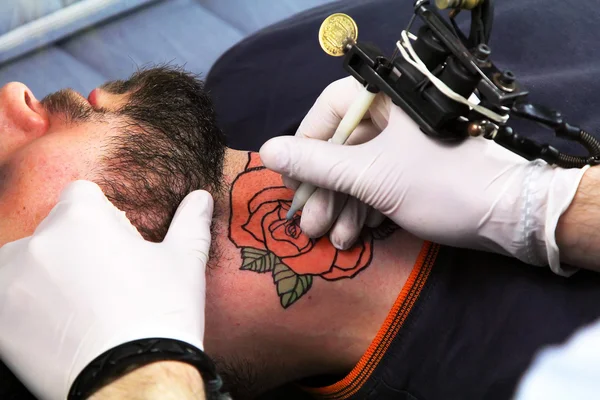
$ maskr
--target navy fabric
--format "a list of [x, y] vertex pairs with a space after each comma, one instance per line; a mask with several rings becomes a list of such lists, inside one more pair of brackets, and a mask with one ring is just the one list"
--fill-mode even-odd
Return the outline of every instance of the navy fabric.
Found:
[[[332, 12], [343, 11], [352, 16], [358, 24], [359, 41], [371, 42], [390, 54], [401, 31], [406, 25], [413, 11], [408, 3], [395, 0], [353, 0], [327, 5], [264, 30], [241, 42], [222, 56], [212, 68], [207, 79], [207, 86], [212, 92], [221, 124], [233, 148], [257, 150], [266, 139], [279, 134], [293, 134], [298, 123], [328, 83], [347, 76], [342, 67], [342, 59], [325, 55], [317, 42], [317, 33], [322, 20]], [[575, 2], [554, 2], [551, 7], [543, 0], [497, 0], [494, 28], [491, 41], [493, 59], [499, 67], [511, 69], [523, 85], [530, 90], [532, 101], [560, 110], [570, 121], [595, 133], [600, 126], [600, 113], [595, 112], [600, 106], [600, 64], [598, 60], [600, 45], [597, 39], [600, 33], [600, 11], [595, 0], [583, 0]], [[552, 132], [530, 123], [518, 123], [512, 125], [521, 133], [539, 140], [550, 141], [563, 150], [580, 151], [579, 145], [555, 140]]]
[[536, 352], [544, 346], [561, 343], [578, 329], [596, 320], [600, 314], [600, 274], [584, 271], [571, 278], [559, 277], [547, 269], [532, 267], [505, 257], [473, 251], [441, 248], [428, 280], [403, 325], [370, 377], [356, 394], [348, 399], [367, 399], [390, 400], [402, 399], [425, 400], [443, 399], [448, 400], [505, 400], [511, 398], [521, 376], [530, 364]]

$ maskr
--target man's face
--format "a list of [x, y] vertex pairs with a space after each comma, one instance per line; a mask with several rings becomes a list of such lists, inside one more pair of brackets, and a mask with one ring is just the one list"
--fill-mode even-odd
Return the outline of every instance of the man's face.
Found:
[[55, 204], [61, 191], [69, 182], [79, 179], [95, 180], [98, 173], [98, 163], [106, 153], [107, 139], [119, 134], [118, 120], [106, 112], [110, 105], [116, 105], [123, 99], [123, 95], [112, 95], [107, 92], [97, 89], [90, 94], [89, 100], [72, 91], [62, 91], [49, 96], [40, 102], [24, 84], [10, 83], [0, 89], [0, 245], [30, 235]]
[[179, 203], [191, 190], [204, 189], [217, 194], [221, 188], [225, 139], [217, 124], [211, 100], [198, 77], [175, 66], [157, 66], [138, 70], [127, 80], [109, 82], [92, 91], [87, 98], [71, 90], [60, 91], [38, 101], [27, 87], [19, 83], [10, 83], [0, 89], [0, 245], [30, 235], [51, 210], [65, 186], [74, 180], [85, 179], [97, 182], [114, 205], [124, 211], [143, 237], [154, 242], [162, 241]]

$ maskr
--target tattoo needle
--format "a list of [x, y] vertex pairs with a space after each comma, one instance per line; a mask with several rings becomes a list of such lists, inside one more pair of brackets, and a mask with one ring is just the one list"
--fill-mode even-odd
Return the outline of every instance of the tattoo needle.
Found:
[[[376, 95], [368, 90], [367, 87], [363, 87], [357, 97], [351, 105], [338, 126], [332, 138], [328, 140], [332, 143], [343, 145], [361, 121], [371, 105]], [[302, 183], [296, 191], [291, 205], [286, 217], [288, 220], [292, 219], [296, 212], [303, 208], [307, 201], [315, 191], [317, 187], [311, 184], [306, 183]]]

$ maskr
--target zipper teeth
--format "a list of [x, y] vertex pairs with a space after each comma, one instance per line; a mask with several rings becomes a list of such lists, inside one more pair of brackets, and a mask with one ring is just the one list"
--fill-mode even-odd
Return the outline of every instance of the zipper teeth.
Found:
[[50, 31], [62, 28], [70, 24], [75, 21], [93, 14], [119, 1], [120, 0], [84, 0], [60, 10], [58, 10], [46, 16], [21, 26], [4, 35], [0, 36], [0, 51], [5, 51], [11, 48], [18, 46], [26, 41], [43, 35]]

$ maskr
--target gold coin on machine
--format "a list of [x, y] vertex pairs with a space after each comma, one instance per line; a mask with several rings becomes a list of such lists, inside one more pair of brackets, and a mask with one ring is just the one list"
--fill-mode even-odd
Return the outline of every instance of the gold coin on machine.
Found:
[[319, 42], [323, 50], [328, 54], [332, 56], [342, 56], [344, 53], [344, 48], [349, 41], [356, 41], [358, 36], [358, 29], [354, 20], [348, 15], [341, 13], [337, 13], [331, 15], [325, 19], [321, 25], [319, 32]]

